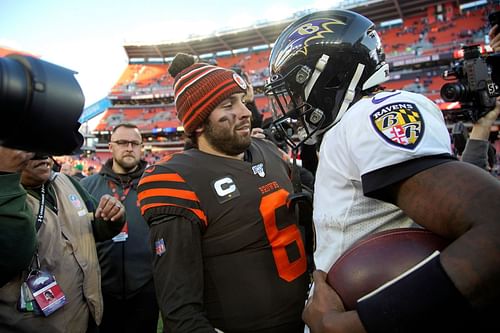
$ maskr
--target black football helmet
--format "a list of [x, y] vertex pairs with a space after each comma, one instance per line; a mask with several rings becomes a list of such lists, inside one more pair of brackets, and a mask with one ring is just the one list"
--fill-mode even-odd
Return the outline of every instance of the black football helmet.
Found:
[[328, 10], [308, 14], [289, 25], [279, 36], [270, 54], [270, 77], [265, 90], [271, 101], [274, 119], [274, 125], [286, 138], [293, 150], [305, 142], [310, 144], [315, 142], [316, 134], [321, 134], [339, 121], [351, 103], [355, 102], [366, 92], [372, 89], [389, 78], [389, 66], [385, 61], [385, 57], [379, 36], [375, 30], [373, 22], [358, 13], [346, 10]]

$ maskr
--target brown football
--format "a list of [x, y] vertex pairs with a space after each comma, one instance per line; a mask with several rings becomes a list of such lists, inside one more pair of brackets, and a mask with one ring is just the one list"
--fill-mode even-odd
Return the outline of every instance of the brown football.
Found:
[[371, 234], [356, 242], [337, 260], [328, 273], [327, 281], [337, 292], [343, 301], [346, 310], [355, 310], [357, 300], [414, 266], [437, 250], [441, 251], [451, 242], [425, 229], [413, 228], [401, 228], [388, 230]]

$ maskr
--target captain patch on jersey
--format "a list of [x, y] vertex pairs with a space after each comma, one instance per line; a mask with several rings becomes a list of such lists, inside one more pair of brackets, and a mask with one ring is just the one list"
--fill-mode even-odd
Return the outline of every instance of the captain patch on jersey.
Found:
[[385, 141], [390, 144], [401, 148], [413, 150], [417, 147], [424, 133], [424, 123], [420, 112], [414, 103], [410, 103], [400, 102], [386, 105], [374, 111], [370, 116], [371, 122], [376, 133]]

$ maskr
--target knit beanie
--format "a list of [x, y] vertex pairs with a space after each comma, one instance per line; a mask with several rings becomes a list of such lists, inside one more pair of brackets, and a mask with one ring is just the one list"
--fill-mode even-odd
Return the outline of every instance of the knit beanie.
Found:
[[195, 63], [195, 58], [189, 54], [178, 53], [169, 67], [169, 72], [174, 78], [174, 95], [178, 118], [182, 122], [185, 133], [190, 134], [200, 126], [210, 114], [220, 103], [234, 94], [246, 92], [247, 85], [243, 79], [233, 71], [228, 69], [204, 63]]

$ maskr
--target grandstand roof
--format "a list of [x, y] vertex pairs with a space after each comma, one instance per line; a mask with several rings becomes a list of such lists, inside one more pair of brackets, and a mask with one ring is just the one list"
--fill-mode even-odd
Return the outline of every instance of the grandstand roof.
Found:
[[[269, 45], [273, 43], [284, 28], [298, 17], [303, 15], [308, 11], [296, 12], [293, 17], [281, 21], [264, 23], [237, 30], [229, 30], [224, 32], [220, 32], [209, 36], [193, 36], [181, 42], [169, 42], [152, 45], [125, 45], [124, 47], [129, 59], [138, 58], [142, 58], [146, 61], [150, 58], [170, 58], [181, 52], [197, 55], [223, 51], [230, 51], [264, 44]], [[362, 3], [352, 6], [342, 6], [342, 8], [353, 10], [369, 18], [376, 23], [401, 18], [401, 19], [421, 15], [425, 15], [428, 7], [440, 4], [449, 3], [451, 0], [368, 0]], [[454, 0], [457, 5], [470, 2], [470, 0]], [[350, 1], [346, 1], [343, 3], [350, 3]]]

